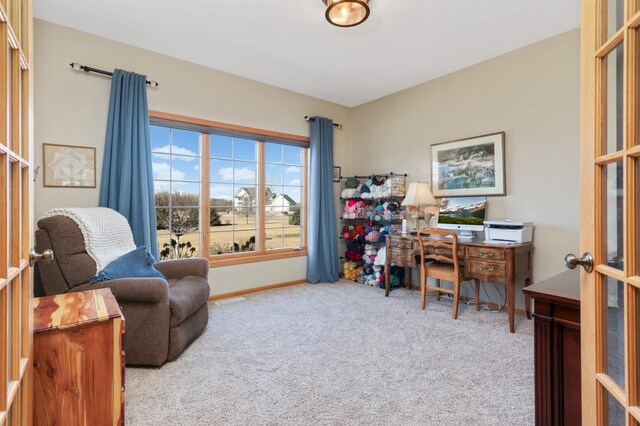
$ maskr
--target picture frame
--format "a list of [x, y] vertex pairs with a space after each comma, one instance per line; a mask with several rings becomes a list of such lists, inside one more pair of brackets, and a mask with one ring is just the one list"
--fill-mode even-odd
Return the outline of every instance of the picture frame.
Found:
[[43, 146], [43, 183], [44, 187], [83, 188], [96, 188], [96, 148], [92, 147], [68, 145], [49, 144], [45, 143]]
[[333, 182], [340, 182], [341, 178], [341, 167], [339, 166], [333, 166]]
[[433, 144], [431, 146], [432, 182], [432, 191], [435, 197], [491, 196], [506, 196], [505, 154], [504, 156], [505, 132], [498, 132], [484, 135]]

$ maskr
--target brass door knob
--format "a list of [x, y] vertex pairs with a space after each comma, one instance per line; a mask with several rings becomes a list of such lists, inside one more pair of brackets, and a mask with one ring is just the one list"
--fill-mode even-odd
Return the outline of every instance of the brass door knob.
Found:
[[29, 255], [29, 264], [32, 268], [37, 262], [41, 261], [46, 264], [50, 263], [54, 260], [55, 256], [53, 251], [49, 249], [44, 250], [41, 254], [37, 253], [34, 248], [31, 248]]
[[594, 261], [593, 257], [590, 252], [585, 252], [580, 259], [573, 254], [566, 255], [564, 260], [566, 267], [570, 269], [574, 269], [578, 266], [582, 266], [586, 273], [592, 273], [594, 266]]

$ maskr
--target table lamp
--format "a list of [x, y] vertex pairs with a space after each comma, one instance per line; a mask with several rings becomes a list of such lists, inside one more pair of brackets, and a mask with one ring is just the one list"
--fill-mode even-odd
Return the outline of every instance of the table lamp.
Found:
[[[424, 182], [410, 182], [406, 195], [401, 205], [409, 208], [414, 225], [414, 231], [418, 231], [418, 215], [420, 206], [433, 206], [438, 204], [431, 191], [428, 183]], [[426, 211], [425, 208], [425, 217], [426, 227], [428, 227], [433, 214]]]

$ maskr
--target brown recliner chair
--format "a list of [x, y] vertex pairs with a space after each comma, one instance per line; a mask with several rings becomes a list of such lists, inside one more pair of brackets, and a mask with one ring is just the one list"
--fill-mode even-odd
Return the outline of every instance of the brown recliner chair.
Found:
[[54, 263], [38, 265], [44, 293], [48, 295], [96, 289], [106, 287], [110, 288], [121, 307], [126, 322], [123, 343], [127, 365], [159, 366], [178, 357], [183, 350], [202, 333], [208, 323], [208, 308], [207, 303], [210, 291], [208, 281], [209, 261], [199, 258], [181, 259], [158, 262], [155, 266], [167, 278], [135, 278], [119, 279], [92, 284], [87, 283], [96, 275], [96, 263], [86, 251], [83, 236], [77, 224], [67, 216], [54, 216], [39, 220], [36, 234], [36, 245], [38, 252], [51, 248], [55, 254]]

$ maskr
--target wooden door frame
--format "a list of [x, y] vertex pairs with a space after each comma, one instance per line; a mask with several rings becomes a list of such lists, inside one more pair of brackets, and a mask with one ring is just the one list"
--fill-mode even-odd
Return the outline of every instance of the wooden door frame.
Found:
[[32, 303], [33, 299], [33, 273], [29, 266], [28, 258], [33, 236], [33, 148], [33, 74], [31, 66], [33, 55], [33, 25], [31, 0], [0, 0], [0, 85], [1, 111], [5, 113], [0, 126], [0, 307], [2, 330], [0, 334], [0, 423], [30, 425], [32, 421], [32, 371], [33, 323]]
[[[607, 392], [620, 400], [626, 408], [626, 421], [640, 421], [638, 386], [638, 370], [637, 303], [640, 296], [637, 219], [640, 215], [638, 179], [639, 175], [640, 149], [638, 129], [639, 122], [640, 90], [639, 64], [640, 20], [639, 0], [624, 0], [624, 20], [622, 27], [609, 36], [607, 26], [609, 7], [607, 0], [582, 0], [581, 23], [581, 147], [580, 151], [581, 203], [581, 254], [588, 251], [594, 254], [595, 272], [590, 274], [581, 271], [582, 416], [584, 424], [607, 424], [605, 403]], [[606, 328], [606, 299], [607, 277], [623, 282], [624, 301], [624, 337], [625, 381], [624, 390], [607, 374], [599, 371], [607, 371]], [[624, 265], [622, 270], [607, 265], [608, 254], [604, 242], [606, 235], [606, 166], [621, 161], [623, 169], [623, 210], [622, 217]], [[610, 153], [606, 149], [608, 118], [606, 113], [608, 93], [607, 62], [622, 41], [624, 50], [623, 73], [623, 125], [625, 136], [622, 147]]]
[[[595, 56], [597, 35], [596, 34], [596, 0], [583, 0], [581, 11], [581, 60], [580, 71], [581, 75], [580, 88], [580, 200], [581, 209], [580, 230], [580, 253], [594, 250], [595, 244], [595, 170], [594, 161], [596, 153], [595, 138], [596, 103], [595, 98], [596, 67]], [[595, 273], [586, 273], [583, 268], [580, 273], [581, 301], [581, 371], [582, 413], [583, 425], [593, 421], [597, 418], [596, 395], [596, 358], [594, 348], [596, 348], [596, 333], [595, 302], [596, 298]]]

